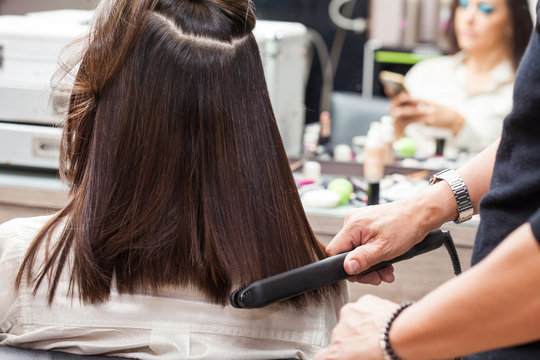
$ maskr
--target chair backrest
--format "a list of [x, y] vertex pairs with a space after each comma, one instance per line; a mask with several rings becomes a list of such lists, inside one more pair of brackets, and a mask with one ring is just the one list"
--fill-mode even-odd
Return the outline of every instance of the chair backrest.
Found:
[[369, 128], [370, 123], [374, 121], [379, 121], [382, 116], [388, 114], [390, 103], [389, 99], [381, 97], [370, 97], [372, 98], [363, 97], [359, 94], [350, 92], [334, 92], [331, 97], [331, 105], [330, 109], [331, 121], [331, 142], [333, 145], [342, 144], [350, 144], [353, 137], [360, 135], [366, 135]]
[[115, 360], [113, 359], [122, 360], [126, 360], [126, 358], [109, 357], [99, 356], [87, 356], [71, 354], [62, 352], [37, 350], [24, 349], [7, 346], [0, 346], [0, 359], [5, 360]]

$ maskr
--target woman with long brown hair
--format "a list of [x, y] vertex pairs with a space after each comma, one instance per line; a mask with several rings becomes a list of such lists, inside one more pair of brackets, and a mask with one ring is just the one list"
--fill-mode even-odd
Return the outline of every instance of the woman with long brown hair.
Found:
[[346, 300], [346, 289], [341, 283], [261, 310], [236, 310], [227, 305], [228, 294], [237, 286], [324, 258], [326, 253], [310, 228], [300, 202], [270, 104], [258, 48], [252, 32], [256, 19], [249, 0], [110, 0], [99, 5], [82, 59], [78, 62], [63, 134], [60, 172], [70, 187], [70, 200], [66, 207], [53, 216], [13, 220], [0, 226], [0, 287], [0, 344], [87, 354], [102, 354], [150, 359], [158, 358], [245, 359], [287, 357], [308, 358], [327, 343], [339, 309]]

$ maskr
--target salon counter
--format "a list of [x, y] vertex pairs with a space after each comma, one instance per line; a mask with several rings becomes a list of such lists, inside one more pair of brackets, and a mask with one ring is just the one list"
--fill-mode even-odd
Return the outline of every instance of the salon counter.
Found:
[[[16, 217], [29, 217], [50, 214], [61, 208], [67, 201], [67, 190], [60, 182], [55, 174], [25, 171], [0, 169], [0, 223]], [[377, 287], [368, 285], [354, 284], [350, 286], [352, 300], [369, 293], [385, 297], [398, 302], [409, 300], [416, 300], [445, 281], [453, 276], [451, 263], [445, 249], [441, 248], [431, 253], [425, 254], [407, 262], [396, 264], [395, 269], [396, 281], [392, 284], [383, 284]], [[339, 208], [326, 211], [306, 210], [310, 222], [319, 240], [326, 245], [342, 227], [347, 208]], [[478, 219], [472, 221], [459, 225], [448, 223], [443, 227], [451, 232], [460, 256], [464, 270], [469, 266]]]

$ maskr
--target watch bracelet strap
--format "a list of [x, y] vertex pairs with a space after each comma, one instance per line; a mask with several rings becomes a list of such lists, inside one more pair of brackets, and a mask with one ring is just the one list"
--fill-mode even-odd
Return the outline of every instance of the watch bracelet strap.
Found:
[[439, 180], [445, 180], [450, 187], [454, 195], [457, 204], [458, 216], [454, 222], [458, 224], [462, 223], [471, 219], [474, 212], [474, 208], [467, 188], [463, 180], [459, 174], [453, 169], [446, 169], [434, 175], [434, 179]]

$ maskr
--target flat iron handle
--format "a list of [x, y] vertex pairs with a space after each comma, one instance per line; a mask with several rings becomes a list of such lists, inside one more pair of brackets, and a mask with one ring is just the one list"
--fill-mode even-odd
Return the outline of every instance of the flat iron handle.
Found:
[[[344, 261], [349, 251], [285, 272], [263, 279], [259, 280], [235, 290], [230, 296], [230, 302], [233, 307], [240, 308], [259, 308], [335, 283], [356, 275], [350, 275], [345, 272], [343, 266]], [[391, 264], [412, 258], [416, 256], [436, 249], [442, 246], [447, 239], [451, 239], [449, 232], [438, 229], [429, 233], [426, 238], [405, 253], [391, 260], [379, 263], [359, 274], [364, 274], [381, 268]]]

